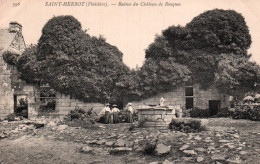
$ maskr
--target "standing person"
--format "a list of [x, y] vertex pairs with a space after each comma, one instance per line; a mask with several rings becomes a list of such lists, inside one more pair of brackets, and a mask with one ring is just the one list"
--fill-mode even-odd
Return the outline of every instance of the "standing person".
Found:
[[132, 123], [133, 121], [133, 114], [134, 112], [132, 107], [132, 103], [128, 103], [127, 114], [127, 122]]
[[161, 97], [160, 100], [159, 105], [161, 106], [165, 106], [165, 104], [164, 104], [166, 100], [165, 101], [164, 97]]
[[111, 111], [109, 105], [109, 103], [105, 108], [105, 124], [108, 124], [110, 121], [110, 117]]
[[109, 124], [110, 111], [111, 113], [109, 106], [109, 104], [106, 104], [106, 107], [104, 108], [103, 109], [99, 114], [99, 121], [107, 124], [108, 122]]
[[120, 110], [116, 107], [118, 106], [114, 104], [113, 107], [112, 111], [113, 117], [113, 123], [119, 123], [118, 117]]

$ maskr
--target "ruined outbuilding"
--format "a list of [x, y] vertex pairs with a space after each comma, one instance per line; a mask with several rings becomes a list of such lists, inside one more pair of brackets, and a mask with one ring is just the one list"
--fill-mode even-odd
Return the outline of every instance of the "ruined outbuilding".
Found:
[[226, 95], [225, 93], [221, 93], [214, 85], [205, 90], [201, 88], [199, 84], [196, 84], [192, 85], [184, 85], [167, 92], [161, 93], [158, 94], [149, 98], [138, 101], [133, 102], [133, 105], [135, 109], [136, 109], [143, 105], [159, 105], [159, 101], [162, 96], [166, 100], [165, 105], [166, 106], [172, 106], [176, 107], [181, 106], [186, 108], [187, 109], [195, 108], [204, 109], [204, 110], [209, 109], [210, 114], [213, 115], [217, 114], [220, 110], [224, 108], [228, 108], [230, 104], [230, 96]]
[[[19, 78], [19, 73], [17, 70], [16, 66], [8, 64], [3, 58], [3, 54], [8, 51], [16, 54], [21, 55], [26, 47], [24, 39], [22, 33], [22, 25], [16, 22], [12, 22], [9, 24], [9, 28], [4, 29], [0, 29], [0, 119], [4, 118], [8, 115], [16, 112], [19, 107], [21, 98], [26, 104], [24, 111], [26, 117], [31, 118], [42, 116], [58, 117], [62, 115], [68, 114], [69, 111], [78, 108], [85, 110], [92, 108], [97, 112], [102, 109], [104, 105], [100, 103], [85, 103], [75, 99], [71, 96], [56, 92], [54, 97], [42, 97], [41, 92], [43, 90], [50, 89], [44, 85], [29, 84]], [[53, 99], [54, 104], [51, 110], [44, 111], [42, 107], [45, 99]]]

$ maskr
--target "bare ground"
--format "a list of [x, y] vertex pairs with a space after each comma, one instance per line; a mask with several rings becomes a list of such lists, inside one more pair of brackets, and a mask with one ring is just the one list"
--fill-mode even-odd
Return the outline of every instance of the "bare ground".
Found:
[[[229, 157], [235, 157], [239, 156], [241, 160], [237, 163], [260, 163], [260, 122], [244, 120], [233, 120], [229, 118], [215, 118], [209, 120], [209, 131], [195, 134], [185, 134], [168, 131], [163, 133], [157, 130], [140, 129], [132, 131], [129, 131], [130, 124], [104, 125], [99, 125], [103, 128], [96, 130], [73, 128], [62, 132], [46, 127], [34, 130], [12, 134], [9, 134], [7, 138], [0, 139], [0, 164], [27, 163], [53, 163], [71, 164], [90, 163], [106, 163], [119, 164], [128, 163], [132, 164], [141, 163], [148, 163], [158, 161], [161, 163], [166, 159], [175, 163], [197, 163], [197, 158], [201, 156], [204, 160], [200, 163], [213, 163], [217, 162], [224, 163], [233, 163], [228, 161]], [[122, 138], [129, 139], [132, 143], [136, 138], [149, 139], [154, 137], [159, 134], [162, 142], [167, 145], [171, 145], [171, 153], [164, 156], [154, 156], [144, 155], [134, 151], [125, 154], [117, 155], [112, 155], [108, 153], [111, 148], [103, 145], [105, 143], [98, 144], [103, 138], [107, 141], [114, 141], [118, 138]], [[191, 149], [202, 148], [206, 149], [206, 152], [198, 153], [195, 155], [187, 155], [179, 151], [179, 148], [188, 142], [191, 142]], [[0, 132], [4, 132], [14, 130], [22, 122], [15, 122], [6, 124], [0, 123]], [[97, 141], [97, 144], [92, 145], [95, 151], [90, 153], [83, 153], [81, 150], [82, 147], [90, 144], [93, 140]], [[220, 134], [222, 139], [230, 140], [235, 147], [230, 147], [219, 142], [219, 139], [215, 135]], [[225, 160], [213, 160], [212, 156], [223, 153], [227, 156]], [[229, 138], [230, 129], [235, 131], [239, 136], [238, 140], [234, 138]], [[203, 141], [210, 137], [212, 142], [208, 143]], [[202, 140], [197, 141], [193, 139], [198, 135]], [[216, 148], [213, 150], [207, 149], [212, 145]], [[246, 154], [241, 154], [242, 150]]]

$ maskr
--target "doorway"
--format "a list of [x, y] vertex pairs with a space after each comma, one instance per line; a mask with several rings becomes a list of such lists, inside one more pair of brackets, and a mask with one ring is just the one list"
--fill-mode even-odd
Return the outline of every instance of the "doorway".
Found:
[[14, 95], [14, 112], [16, 115], [17, 116], [21, 116], [25, 118], [28, 118], [28, 106], [27, 95]]
[[209, 100], [209, 111], [211, 116], [216, 115], [220, 109], [220, 100]]

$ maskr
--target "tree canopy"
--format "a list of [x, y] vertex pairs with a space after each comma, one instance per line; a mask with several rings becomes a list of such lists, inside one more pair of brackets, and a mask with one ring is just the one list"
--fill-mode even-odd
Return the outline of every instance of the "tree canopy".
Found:
[[244, 55], [246, 55], [247, 50], [251, 44], [251, 35], [250, 37], [248, 26], [247, 26], [243, 16], [235, 11], [229, 10], [216, 9], [214, 10], [207, 11], [194, 18], [191, 22], [186, 25], [186, 28], [188, 28], [190, 33], [193, 38], [196, 38], [196, 42], [194, 42], [194, 47], [202, 49], [211, 52], [224, 53], [228, 54], [229, 53]]
[[[239, 90], [247, 91], [256, 89], [255, 83], [259, 77], [259, 66], [255, 63], [249, 61], [250, 57], [247, 52], [247, 51], [251, 44], [251, 37], [249, 33], [249, 30], [242, 15], [232, 10], [223, 10], [215, 9], [203, 13], [196, 17], [184, 27], [180, 26], [171, 26], [162, 31], [162, 35], [156, 35], [154, 42], [150, 44], [146, 51], [146, 61], [140, 70], [147, 70], [147, 76], [157, 77], [160, 74], [168, 73], [169, 77], [166, 81], [171, 81], [173, 77], [180, 79], [182, 77], [174, 76], [170, 77], [176, 69], [171, 71], [162, 69], [161, 65], [156, 64], [160, 69], [160, 71], [152, 71], [155, 67], [145, 63], [154, 63], [162, 61], [172, 61], [172, 64], [181, 65], [186, 72], [191, 72], [186, 77], [190, 82], [200, 84], [201, 88], [205, 89], [214, 84], [223, 92], [229, 94], [235, 94]], [[156, 88], [157, 92], [163, 91], [163, 88]], [[160, 81], [160, 86], [165, 82]], [[151, 81], [159, 81], [154, 79]], [[174, 83], [170, 83], [178, 87]]]
[[250, 56], [247, 51], [251, 44], [251, 38], [248, 28], [242, 15], [232, 10], [216, 10], [207, 11], [196, 17], [184, 27], [180, 26], [171, 26], [162, 31], [162, 35], [156, 35], [154, 42], [150, 44], [146, 50], [145, 61], [142, 67], [135, 70], [131, 70], [123, 63], [122, 58], [123, 54], [115, 47], [106, 42], [105, 38], [101, 37], [92, 37], [83, 31], [80, 22], [72, 16], [62, 16], [54, 17], [47, 22], [42, 30], [42, 34], [37, 45], [33, 45], [27, 48], [21, 57], [19, 57], [17, 66], [21, 73], [21, 77], [25, 80], [32, 83], [40, 82], [47, 83], [56, 90], [73, 96], [78, 99], [85, 101], [96, 102], [102, 102], [106, 101], [119, 102], [126, 96], [130, 101], [148, 97], [158, 93], [168, 91], [187, 82], [192, 83], [197, 83], [205, 89], [214, 84], [223, 92], [232, 95], [237, 94], [240, 90], [247, 91], [256, 89], [255, 84], [259, 79], [260, 72], [259, 66], [255, 63], [250, 61]]
[[103, 37], [92, 37], [84, 32], [81, 28], [81, 24], [73, 16], [60, 16], [50, 19], [42, 29], [42, 35], [37, 45], [28, 47], [18, 61], [18, 68], [22, 73], [21, 77], [28, 82], [34, 82], [49, 83], [49, 85], [57, 91], [67, 94], [84, 101], [98, 102], [111, 101], [117, 101], [118, 91], [116, 84], [120, 77], [128, 72], [129, 68], [122, 62], [122, 53], [114, 46], [107, 43]]

